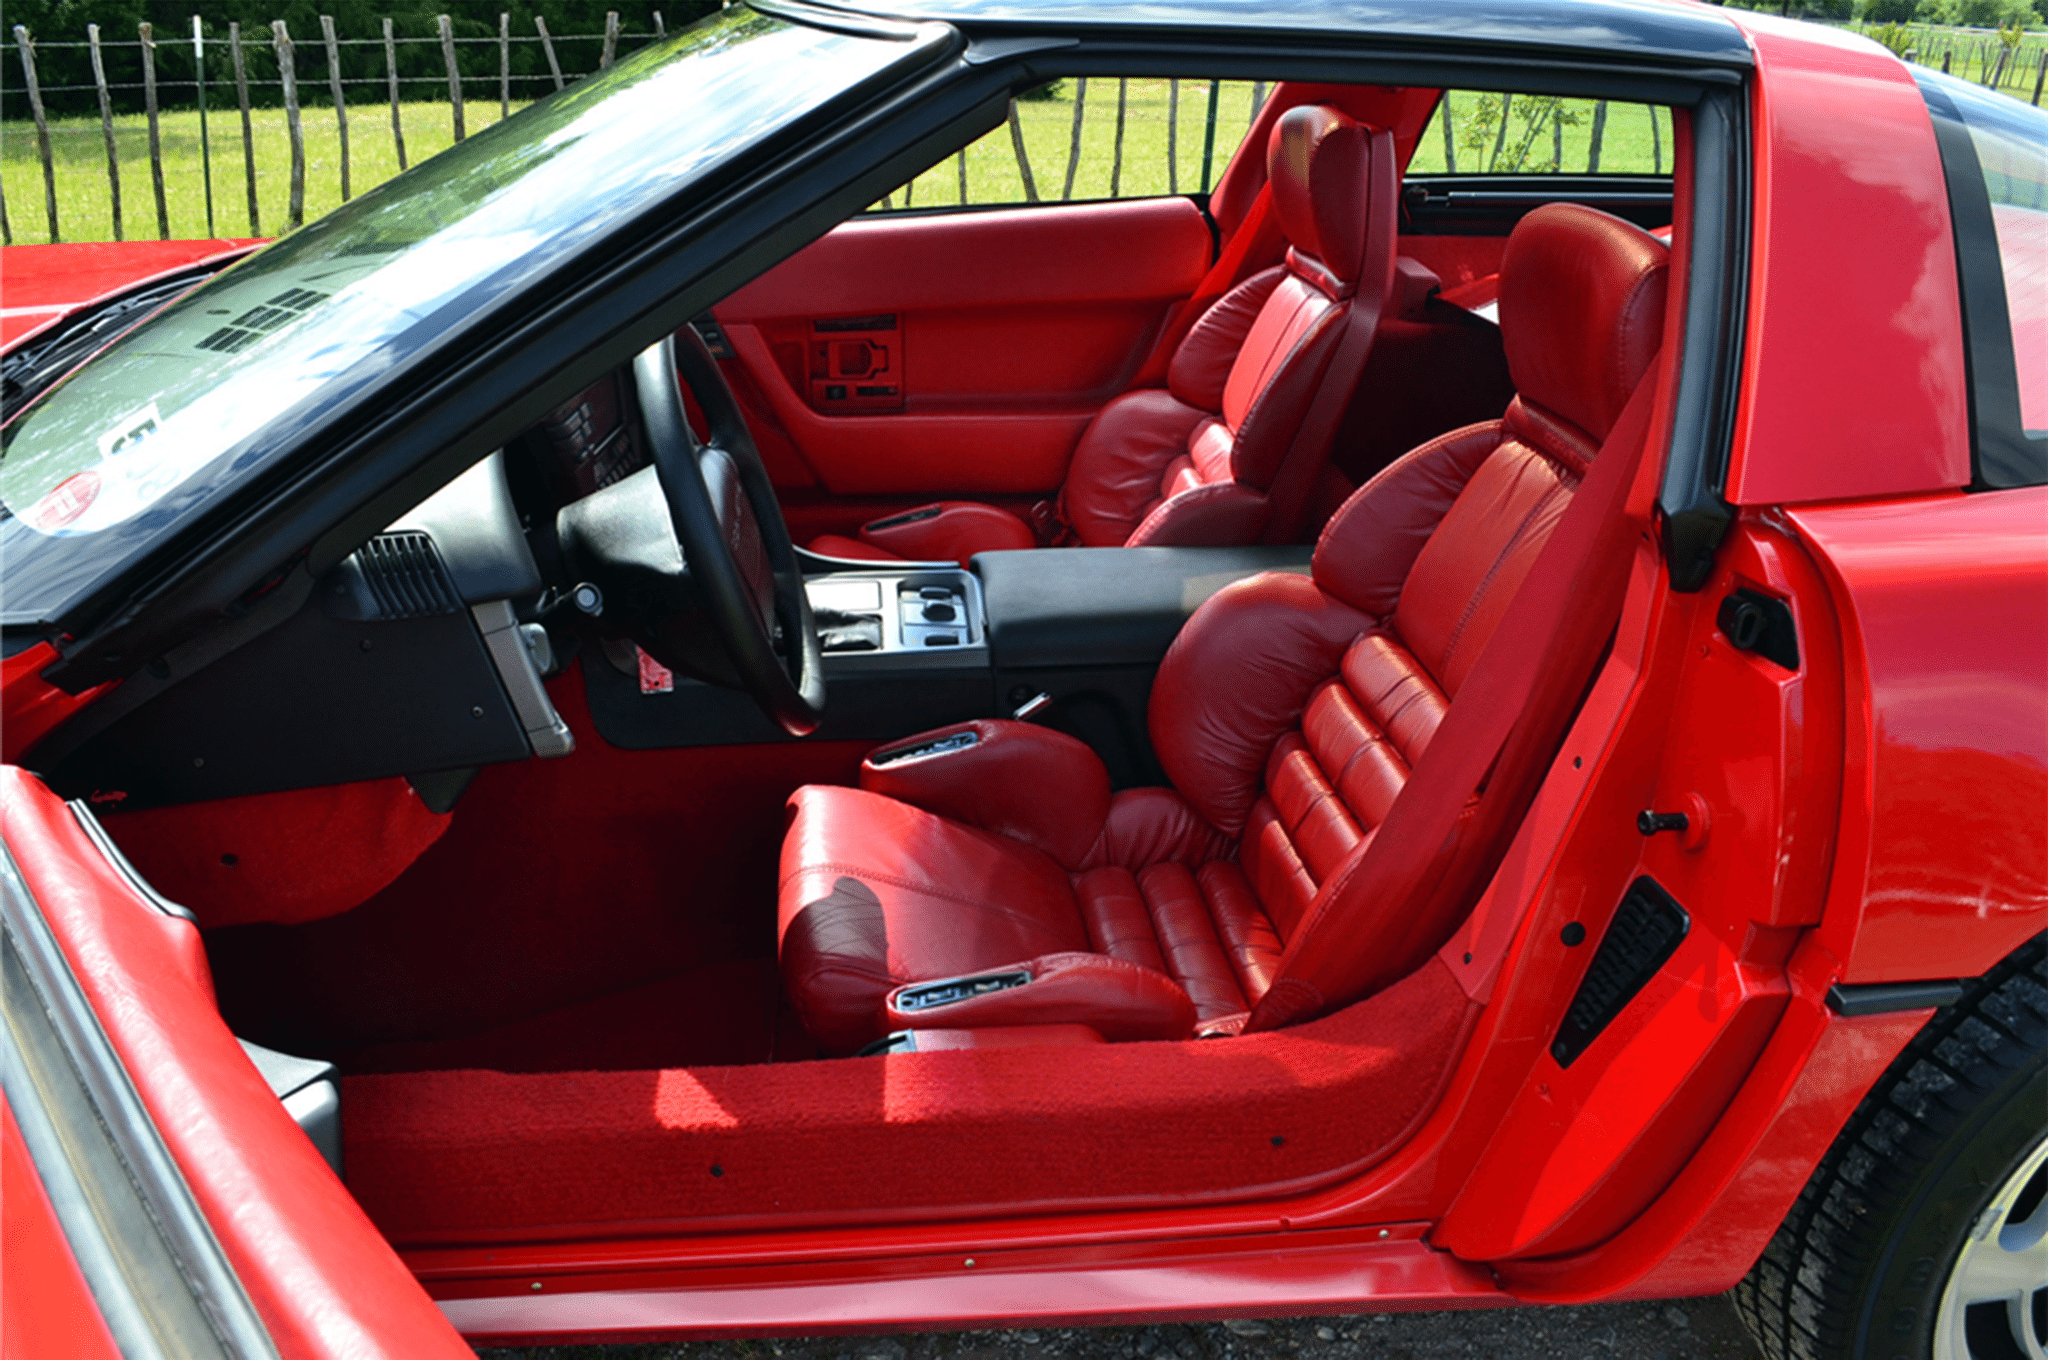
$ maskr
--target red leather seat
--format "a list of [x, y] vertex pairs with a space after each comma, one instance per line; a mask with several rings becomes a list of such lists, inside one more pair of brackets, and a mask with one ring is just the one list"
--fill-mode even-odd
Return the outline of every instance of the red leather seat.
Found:
[[[1638, 530], [1622, 511], [1647, 428], [1649, 373], [1663, 335], [1667, 247], [1633, 226], [1579, 206], [1551, 205], [1528, 215], [1507, 243], [1498, 305], [1517, 396], [1502, 419], [1452, 432], [1409, 453], [1352, 496], [1321, 534], [1310, 575], [1270, 574], [1231, 585], [1196, 611], [1161, 664], [1149, 708], [1150, 735], [1173, 786], [1112, 792], [1100, 761], [1078, 740], [1025, 724], [979, 721], [899, 744], [864, 763], [860, 788], [806, 786], [792, 797], [779, 897], [780, 958], [787, 991], [813, 1037], [842, 1053], [898, 1028], [1083, 1023], [1114, 1039], [1185, 1036], [1202, 1027], [1272, 1027], [1345, 1003], [1406, 975], [1451, 934], [1519, 821], [1615, 624]], [[1023, 969], [1033, 981], [918, 1011], [903, 1005], [906, 983]], [[892, 754], [958, 732], [976, 740], [936, 754], [891, 761]]]
[[[1291, 108], [1274, 126], [1267, 155], [1273, 208], [1289, 247], [1284, 264], [1261, 272], [1227, 293], [1193, 325], [1173, 356], [1166, 388], [1129, 391], [1104, 407], [1084, 433], [1074, 453], [1059, 504], [1067, 540], [1085, 546], [1229, 545], [1290, 539], [1329, 456], [1336, 415], [1304, 428], [1314, 396], [1326, 385], [1341, 399], [1354, 389], [1394, 273], [1397, 196], [1392, 138], [1320, 104]], [[1034, 528], [1001, 508], [955, 500], [869, 523], [856, 539], [833, 535], [813, 540], [811, 550], [839, 558], [967, 561], [977, 551], [1039, 546]]]

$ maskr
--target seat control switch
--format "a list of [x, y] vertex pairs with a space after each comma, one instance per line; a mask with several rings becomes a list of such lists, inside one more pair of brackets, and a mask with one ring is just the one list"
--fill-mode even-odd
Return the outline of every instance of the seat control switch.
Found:
[[1022, 969], [1007, 972], [939, 980], [903, 990], [898, 994], [895, 1004], [897, 1010], [905, 1013], [932, 1009], [989, 993], [1023, 986], [1032, 981], [1032, 973]]

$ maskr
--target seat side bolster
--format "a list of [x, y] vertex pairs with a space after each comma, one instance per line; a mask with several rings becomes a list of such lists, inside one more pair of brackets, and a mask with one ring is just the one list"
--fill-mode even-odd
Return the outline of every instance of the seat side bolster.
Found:
[[[889, 745], [863, 760], [859, 786], [927, 811], [1034, 847], [1071, 872], [1081, 869], [1101, 836], [1112, 804], [1110, 779], [1099, 757], [1085, 743], [1052, 729], [1008, 720], [976, 720], [933, 730]], [[971, 730], [975, 744], [931, 756], [889, 762], [888, 753]]]
[[1262, 492], [1235, 482], [1217, 482], [1181, 490], [1155, 506], [1129, 538], [1126, 547], [1146, 547], [1233, 545], [1256, 542], [1269, 510], [1269, 500]]
[[1287, 271], [1283, 266], [1275, 266], [1252, 276], [1217, 300], [1192, 326], [1174, 354], [1168, 374], [1168, 387], [1178, 400], [1212, 414], [1221, 412], [1226, 383], [1250, 330]]
[[1481, 465], [1506, 437], [1503, 421], [1494, 420], [1451, 431], [1403, 455], [1351, 495], [1331, 518], [1318, 541], [1313, 560], [1313, 578], [1324, 591], [1377, 618], [1393, 617], [1408, 576], [1422, 550]]
[[885, 1003], [885, 1023], [890, 1031], [935, 1026], [973, 1029], [1022, 1025], [1079, 1024], [1089, 1026], [1111, 1042], [1189, 1038], [1197, 1022], [1196, 1008], [1185, 990], [1167, 974], [1100, 954], [1074, 952], [1054, 954], [983, 970], [991, 975], [1020, 969], [1030, 971], [1033, 980], [1025, 985], [975, 996], [932, 1009], [905, 1011], [898, 1007], [905, 988], [892, 989]]
[[1160, 665], [1149, 708], [1149, 723], [1155, 749], [1174, 786], [1215, 829], [1233, 839], [1243, 834], [1270, 753], [1283, 734], [1298, 727], [1309, 693], [1338, 672], [1345, 649], [1378, 621], [1327, 593], [1303, 575], [1273, 572], [1235, 582], [1213, 596], [1189, 619]]

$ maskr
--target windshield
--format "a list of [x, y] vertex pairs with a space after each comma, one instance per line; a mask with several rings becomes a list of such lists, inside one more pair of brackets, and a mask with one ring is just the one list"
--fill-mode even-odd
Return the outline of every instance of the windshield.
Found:
[[51, 620], [102, 577], [120, 570], [222, 493], [258, 474], [289, 451], [311, 416], [390, 373], [478, 310], [505, 300], [642, 213], [663, 204], [753, 144], [905, 58], [912, 44], [815, 30], [735, 6], [479, 134], [238, 264], [141, 324], [47, 393], [8, 427], [0, 457], [0, 583], [8, 622]]

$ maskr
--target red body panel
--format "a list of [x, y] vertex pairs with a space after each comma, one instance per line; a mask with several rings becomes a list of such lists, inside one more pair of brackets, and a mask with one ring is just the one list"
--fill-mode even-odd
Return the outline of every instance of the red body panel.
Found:
[[2048, 924], [2048, 724], [2048, 489], [2034, 488], [1856, 506], [1806, 507], [1788, 516], [1824, 560], [1845, 626], [1848, 751], [1836, 885], [1823, 935], [1852, 983], [1976, 975]]
[[1754, 218], [1744, 390], [1727, 480], [1727, 499], [1738, 506], [1858, 498], [1964, 486], [1971, 476], [1956, 254], [1944, 176], [1927, 107], [1904, 64], [1865, 40], [1816, 25], [1743, 13], [1759, 66], [1753, 132]]
[[118, 1360], [120, 1353], [78, 1266], [9, 1106], [0, 1097], [0, 1355], [12, 1358], [65, 1356], [75, 1360]]
[[214, 239], [204, 240], [7, 246], [0, 254], [0, 345], [9, 344], [88, 302], [170, 270], [261, 243], [247, 240]]
[[67, 807], [25, 773], [10, 767], [0, 771], [0, 829], [94, 1010], [270, 1334], [286, 1356], [358, 1355], [410, 1360], [469, 1354], [285, 1111], [218, 1015], [197, 929], [150, 906], [96, 850]]

